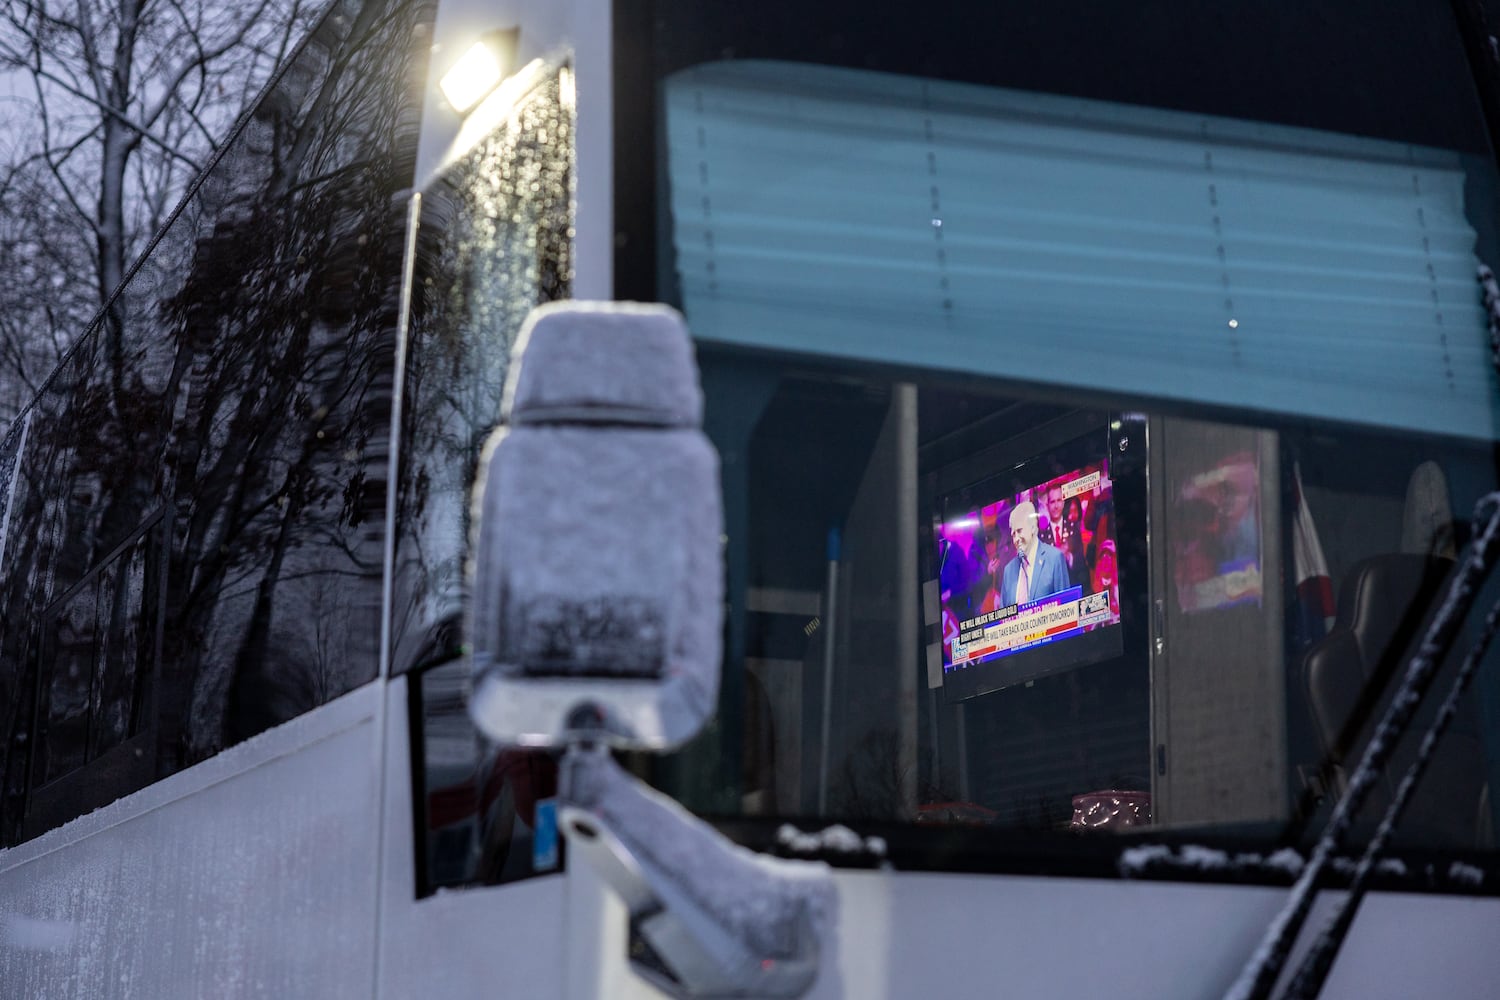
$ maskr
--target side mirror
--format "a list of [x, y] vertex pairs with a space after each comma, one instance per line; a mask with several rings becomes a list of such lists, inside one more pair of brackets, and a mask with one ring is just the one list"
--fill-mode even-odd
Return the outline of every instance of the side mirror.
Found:
[[562, 748], [558, 807], [576, 858], [593, 868], [628, 907], [631, 964], [674, 997], [799, 997], [812, 986], [836, 897], [826, 869], [754, 856], [620, 769], [606, 748], [666, 750], [694, 736], [715, 709], [719, 682], [723, 592], [722, 521], [717, 455], [700, 428], [703, 405], [689, 335], [679, 314], [665, 307], [569, 303], [534, 310], [516, 346], [500, 429], [489, 440], [476, 486], [469, 643], [474, 678], [470, 712], [481, 730], [502, 743]]
[[474, 684], [470, 711], [481, 731], [505, 744], [560, 748], [581, 732], [621, 748], [661, 750], [691, 739], [715, 709], [719, 682], [723, 603], [722, 520], [717, 454], [701, 429], [703, 403], [690, 337], [680, 315], [665, 306], [567, 303], [537, 308], [528, 319], [515, 348], [499, 428], [488, 441], [476, 487], [469, 642]]

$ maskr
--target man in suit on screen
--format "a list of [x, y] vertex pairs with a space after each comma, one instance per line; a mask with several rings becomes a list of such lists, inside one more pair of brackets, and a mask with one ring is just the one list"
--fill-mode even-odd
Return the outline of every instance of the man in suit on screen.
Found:
[[1038, 516], [1033, 502], [1025, 501], [1013, 507], [1009, 519], [1011, 537], [1017, 553], [1003, 568], [1001, 582], [1001, 604], [1005, 606], [1026, 603], [1067, 589], [1071, 584], [1064, 555], [1058, 548], [1041, 541], [1038, 536]]

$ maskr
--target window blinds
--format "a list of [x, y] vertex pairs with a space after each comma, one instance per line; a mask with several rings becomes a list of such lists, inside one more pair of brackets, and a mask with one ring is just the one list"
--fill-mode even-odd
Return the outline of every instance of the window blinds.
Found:
[[671, 228], [683, 307], [697, 336], [703, 339], [1482, 438], [1496, 436], [1495, 386], [1476, 281], [1475, 233], [1464, 215], [1464, 175], [1457, 153], [1320, 132], [1054, 96], [798, 64], [732, 61], [686, 70], [667, 81], [666, 99]]

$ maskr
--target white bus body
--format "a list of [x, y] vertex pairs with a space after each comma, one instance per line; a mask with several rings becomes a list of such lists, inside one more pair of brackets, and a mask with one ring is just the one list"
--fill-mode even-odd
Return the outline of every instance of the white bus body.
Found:
[[[1244, 647], [1262, 643], [1276, 675], [1239, 686], [1206, 682], [1180, 652], [1178, 661], [1167, 658], [1171, 650], [1192, 650], [1203, 661], [1210, 635], [1192, 631], [1208, 605], [1171, 611], [1171, 582], [1181, 551], [1145, 548], [1148, 532], [1140, 530], [1141, 566], [1150, 565], [1154, 586], [1147, 604], [1142, 590], [1140, 632], [1125, 632], [1125, 645], [1141, 640], [1142, 663], [1151, 663], [1149, 688], [1141, 687], [1140, 774], [1132, 788], [1152, 795], [1162, 822], [1159, 836], [1151, 829], [1133, 828], [1101, 848], [1099, 836], [1066, 833], [1067, 819], [1055, 817], [1056, 795], [1039, 808], [1049, 823], [1047, 856], [1034, 852], [1008, 856], [1002, 846], [985, 848], [983, 827], [968, 826], [981, 813], [1000, 826], [998, 798], [986, 799], [980, 759], [967, 748], [984, 733], [1000, 734], [999, 722], [980, 719], [978, 704], [998, 704], [999, 691], [1050, 690], [1048, 684], [1063, 685], [1075, 666], [1036, 659], [1036, 675], [1016, 683], [983, 681], [965, 698], [943, 693], [958, 669], [951, 661], [945, 678], [938, 596], [944, 577], [916, 541], [893, 543], [888, 559], [895, 602], [910, 612], [910, 621], [890, 626], [887, 644], [907, 646], [901, 683], [893, 682], [874, 696], [896, 705], [902, 720], [881, 739], [864, 744], [867, 756], [871, 747], [890, 745], [898, 766], [910, 775], [890, 794], [901, 805], [883, 813], [838, 807], [839, 790], [826, 765], [816, 782], [819, 740], [844, 723], [835, 709], [815, 710], [807, 700], [824, 681], [822, 662], [832, 693], [833, 660], [824, 660], [820, 625], [832, 631], [836, 602], [876, 599], [821, 584], [779, 587], [769, 575], [758, 579], [736, 562], [736, 544], [748, 549], [730, 524], [731, 603], [737, 602], [740, 614], [770, 613], [775, 606], [801, 609], [797, 622], [809, 652], [789, 655], [768, 649], [758, 651], [742, 632], [726, 654], [726, 676], [752, 674], [776, 723], [768, 741], [788, 775], [800, 754], [795, 787], [746, 783], [716, 798], [678, 789], [694, 789], [692, 767], [657, 775], [657, 781], [697, 810], [710, 814], [725, 830], [757, 849], [774, 848], [781, 819], [809, 829], [840, 819], [869, 832], [888, 833], [893, 824], [909, 834], [892, 838], [888, 864], [873, 856], [853, 858], [849, 866], [835, 852], [810, 855], [834, 863], [839, 902], [832, 940], [826, 942], [819, 977], [810, 996], [875, 998], [1013, 995], [1021, 998], [1088, 994], [1153, 998], [1221, 997], [1259, 944], [1273, 918], [1281, 910], [1298, 863], [1306, 857], [1307, 837], [1289, 845], [1283, 837], [1299, 786], [1282, 788], [1305, 777], [1316, 788], [1331, 796], [1338, 791], [1335, 772], [1298, 773], [1299, 762], [1284, 733], [1288, 683], [1279, 595], [1294, 592], [1299, 581], [1291, 559], [1292, 506], [1282, 506], [1284, 482], [1290, 482], [1290, 454], [1297, 428], [1307, 430], [1309, 441], [1335, 440], [1328, 453], [1352, 446], [1339, 437], [1345, 430], [1360, 442], [1399, 438], [1402, 456], [1435, 442], [1433, 456], [1464, 452], [1452, 467], [1471, 471], [1451, 473], [1459, 520], [1470, 496], [1494, 488], [1494, 468], [1468, 461], [1469, 453], [1493, 453], [1500, 403], [1485, 361], [1483, 315], [1474, 301], [1450, 302], [1446, 323], [1453, 339], [1452, 366], [1479, 364], [1478, 431], [1471, 411], [1455, 403], [1454, 415], [1408, 418], [1397, 391], [1382, 396], [1380, 372], [1350, 391], [1362, 394], [1370, 413], [1360, 416], [1332, 401], [1301, 410], [1269, 390], [1264, 372], [1244, 389], [1227, 374], [1222, 387], [1178, 381], [1180, 372], [1171, 372], [1172, 384], [1152, 385], [1147, 374], [1091, 387], [1042, 373], [1042, 361], [1013, 353], [1009, 361], [975, 360], [968, 382], [987, 380], [1027, 406], [1049, 404], [1054, 397], [1091, 411], [1117, 416], [1114, 438], [1123, 453], [1118, 418], [1138, 419], [1154, 450], [1133, 474], [1150, 483], [1140, 502], [1150, 506], [1153, 518], [1174, 516], [1173, 499], [1193, 480], [1156, 451], [1162, 439], [1184, 441], [1192, 428], [1225, 426], [1255, 455], [1262, 477], [1257, 492], [1266, 518], [1258, 523], [1263, 541], [1254, 570], [1264, 579], [1264, 599], [1256, 598], [1256, 612], [1277, 618], [1277, 624]], [[480, 756], [479, 764], [456, 758], [454, 780], [478, 780], [470, 805], [458, 807], [444, 823], [427, 816], [422, 798], [439, 778], [442, 748], [413, 746], [414, 735], [434, 732], [412, 700], [429, 666], [417, 651], [423, 632], [457, 610], [467, 480], [433, 489], [416, 528], [398, 526], [399, 460], [424, 397], [410, 374], [406, 340], [390, 343], [399, 394], [389, 409], [392, 432], [387, 446], [371, 446], [374, 463], [387, 463], [380, 484], [392, 484], [378, 505], [384, 509], [386, 522], [372, 535], [345, 535], [345, 547], [365, 560], [365, 553], [384, 549], [369, 578], [378, 579], [380, 642], [370, 639], [368, 651], [378, 658], [345, 675], [358, 681], [260, 730], [190, 747], [178, 767], [159, 766], [151, 777], [106, 800], [45, 797], [73, 772], [27, 760], [22, 783], [31, 797], [25, 814], [8, 818], [0, 851], [0, 995], [8, 997], [559, 997], [569, 999], [660, 995], [629, 968], [625, 913], [594, 872], [569, 860], [560, 871], [524, 873], [534, 878], [457, 876], [445, 883], [431, 866], [440, 832], [468, 846], [452, 856], [470, 857], [483, 839], [486, 810], [503, 800], [516, 809], [513, 784], [489, 796], [484, 769], [494, 756]], [[648, 197], [645, 190], [622, 188], [619, 152], [631, 145], [619, 132], [622, 105], [632, 101], [660, 126], [640, 140], [655, 176], [633, 176], [642, 186], [658, 188], [650, 195], [653, 213], [661, 213], [655, 240], [676, 240], [679, 254], [696, 252], [686, 244], [692, 234], [670, 228], [700, 224], [680, 213], [686, 195], [678, 194], [679, 215], [673, 220], [668, 189], [688, 169], [690, 175], [699, 167], [656, 162], [687, 127], [672, 101], [688, 99], [653, 74], [622, 76], [620, 47], [634, 44], [618, 23], [620, 6], [607, 0], [544, 3], [541, 0], [445, 1], [437, 11], [432, 46], [431, 84], [472, 40], [493, 29], [520, 28], [517, 67], [534, 65], [549, 80], [561, 79], [559, 104], [572, 117], [573, 148], [566, 198], [570, 207], [565, 294], [580, 299], [614, 299], [639, 294], [641, 286], [621, 287], [623, 274], [636, 273], [626, 257], [645, 256], [639, 267], [656, 268], [655, 258], [664, 253], [654, 240], [647, 246], [624, 214], [638, 209], [624, 203]], [[1492, 997], [1500, 980], [1500, 895], [1493, 829], [1484, 824], [1493, 806], [1493, 788], [1480, 800], [1477, 839], [1457, 847], [1446, 841], [1419, 838], [1386, 866], [1387, 880], [1366, 898], [1322, 994], [1327, 997]], [[877, 317], [880, 306], [861, 318], [870, 324], [867, 351], [836, 323], [826, 326], [828, 341], [776, 330], [794, 308], [810, 308], [789, 292], [784, 302], [761, 305], [738, 319], [689, 275], [674, 292], [664, 280], [652, 298], [674, 298], [696, 333], [715, 330], [700, 352], [745, 350], [754, 358], [790, 358], [789, 370], [837, 370], [818, 386], [890, 386], [879, 391], [881, 413], [864, 445], [870, 455], [891, 456], [888, 470], [872, 457], [848, 488], [850, 495], [870, 496], [886, 487], [869, 484], [887, 476], [900, 537], [932, 538], [927, 506], [984, 479], [972, 456], [978, 452], [962, 448], [943, 457], [941, 435], [921, 440], [924, 458], [917, 468], [917, 388], [906, 389], [926, 377], [913, 359], [916, 348], [904, 356]], [[876, 107], [870, 94], [897, 78], [880, 75], [850, 76], [845, 91], [797, 91], [821, 84], [820, 69], [788, 71], [783, 90], [773, 66], [770, 82], [758, 90], [758, 59], [798, 58], [761, 52], [748, 41], [742, 53], [725, 53], [724, 59], [745, 58], [746, 68], [729, 61], [711, 66], [695, 85], [701, 100], [737, 94], [746, 102], [724, 114], [743, 113], [751, 123], [750, 139], [768, 144], [767, 161], [746, 163], [747, 172], [769, 170], [775, 142], [803, 142], [790, 128], [778, 132], [773, 108], [800, 115], [817, 100], [841, 116]], [[412, 262], [443, 173], [471, 152], [463, 118], [441, 103], [434, 86], [427, 87], [411, 187], [422, 195], [414, 213], [410, 189], [395, 204], [392, 223], [401, 234], [401, 274], [388, 277], [408, 300], [424, 279], [463, 255]], [[1479, 211], [1494, 184], [1494, 165], [1474, 167], [1475, 158], [1447, 157], [1439, 142], [1414, 139], [1407, 146], [1410, 170], [1421, 174], [1422, 183], [1451, 183], [1442, 197], [1456, 203], [1445, 223]], [[1322, 141], [1306, 126], [1265, 125], [1269, 134], [1254, 155], [1230, 168], [1218, 196], [1252, 182], [1262, 166], [1269, 173]], [[1099, 147], [1098, 159], [1111, 165], [1137, 157], [1149, 176], [1157, 148], [1152, 137], [1176, 137], [1179, 113], [1130, 106], [1119, 131], [1140, 142], [1135, 146]], [[427, 574], [449, 573], [427, 599], [425, 622], [412, 609], [410, 578], [402, 576], [408, 538], [458, 548], [459, 555], [423, 567]], [[1340, 162], [1374, 163], [1369, 184], [1379, 184], [1389, 153], [1381, 144], [1391, 137], [1334, 137], [1319, 155], [1328, 161], [1316, 170], [1334, 171]], [[951, 124], [962, 109], [953, 109], [970, 100], [974, 115], [1002, 114], [977, 83], [955, 83], [952, 93], [935, 83], [922, 100], [931, 100], [927, 109], [902, 103], [903, 113], [932, 114], [947, 106]], [[816, 221], [798, 239], [810, 255], [790, 268], [828, 273], [829, 288], [842, 280], [836, 251], [819, 258], [821, 240], [844, 223], [837, 218]], [[948, 247], [960, 247], [965, 232], [955, 207], [963, 197], [956, 182], [932, 185], [931, 230], [946, 229], [953, 233]], [[816, 555], [817, 572], [853, 588], [844, 568], [863, 516], [875, 518], [865, 536], [880, 535], [883, 513], [849, 513], [840, 536], [844, 541], [843, 560]], [[1375, 531], [1356, 521], [1335, 527], [1325, 540], [1336, 575], [1365, 555], [1356, 536]], [[1031, 117], [1063, 130], [1068, 119], [1093, 129], [1094, 97], [1079, 97], [1070, 111], [1047, 103], [1020, 112], [1008, 122]], [[42, 536], [51, 528], [27, 521], [18, 508], [9, 517], [11, 544], [0, 538], [0, 582], [24, 555], [16, 541], [22, 534]], [[1123, 315], [1134, 302], [1128, 274], [1116, 281], [1102, 250], [1094, 265], [1099, 284], [1092, 293], [1115, 302]], [[251, 696], [213, 693], [219, 688], [202, 681], [184, 706], [184, 711], [233, 713]], [[753, 472], [749, 445], [739, 452], [725, 446], [725, 496], [750, 489]], [[1481, 705], [1480, 765], [1495, 776], [1500, 713]], [[35, 601], [52, 609], [76, 579], [92, 579], [93, 568], [51, 568], [47, 601]], [[1257, 322], [1275, 324], [1276, 311], [1254, 301], [1254, 290], [1237, 283], [1247, 330]], [[17, 679], [0, 687], [0, 697], [30, 700], [46, 687], [10, 665]], [[505, 819], [507, 831], [501, 854], [528, 847], [531, 828], [525, 820]], [[1342, 265], [1337, 258], [1293, 264], [1295, 272], [1334, 282]], [[43, 418], [39, 408], [29, 420], [25, 455], [0, 457], [19, 470], [36, 447]], [[962, 302], [945, 329], [939, 319], [925, 335], [935, 339], [964, 336]], [[1309, 927], [1314, 929], [1342, 894], [1338, 880], [1322, 892]], [[43, 668], [61, 640], [26, 640], [30, 660]], [[253, 616], [249, 598], [243, 596], [228, 619], [222, 615], [203, 634], [211, 638], [233, 625], [233, 615]], [[1217, 749], [1236, 759], [1217, 760], [1219, 779], [1185, 776]], [[1204, 219], [1205, 259], [1214, 257], [1213, 240], [1220, 239], [1218, 260], [1226, 257], [1224, 237], [1211, 234], [1220, 222], [1211, 212]], [[1481, 231], [1440, 237], [1487, 247], [1494, 219], [1473, 223]], [[295, 614], [310, 619], [322, 613], [307, 601], [333, 599], [314, 590], [298, 591]], [[1202, 132], [1254, 144], [1212, 115], [1203, 115]], [[809, 36], [828, 27], [811, 14], [807, 25], [788, 21], [774, 30], [789, 39], [805, 28]], [[957, 815], [958, 842], [936, 839], [944, 828], [927, 824], [948, 808], [950, 821]], [[754, 752], [742, 748], [738, 729], [728, 730], [729, 769]], [[168, 511], [178, 527], [163, 529], [165, 538], [196, 516], [190, 505], [179, 502]], [[387, 332], [392, 339], [416, 336], [414, 322], [405, 312]], [[720, 233], [721, 244], [756, 239], [753, 219], [740, 230]], [[717, 180], [737, 161], [704, 160], [702, 176]], [[37, 802], [61, 802], [56, 822], [35, 821]], [[40, 627], [35, 621], [7, 620], [0, 632], [16, 635]], [[512, 109], [494, 109], [496, 133], [522, 128], [507, 117]], [[955, 265], [951, 278], [958, 289], [964, 281], [984, 282], [981, 271], [963, 272]], [[1399, 500], [1380, 499], [1382, 515], [1400, 525]], [[848, 253], [879, 242], [880, 233], [855, 234]], [[880, 121], [851, 119], [850, 130], [879, 135]], [[841, 290], [839, 302], [857, 302], [860, 294], [879, 295], [881, 281], [872, 282], [867, 293]], [[1229, 627], [1221, 655], [1234, 662], [1233, 645], [1241, 634]], [[37, 729], [17, 722], [4, 736], [28, 735], [37, 744]], [[1215, 839], [1216, 832], [1233, 825], [1241, 848]], [[816, 134], [799, 148], [820, 150], [818, 155], [834, 155]], [[1311, 491], [1325, 502], [1338, 503], [1338, 490], [1316, 486]], [[748, 255], [789, 253], [773, 239]], [[142, 283], [167, 280], [149, 265], [134, 280]], [[1342, 196], [1359, 185], [1348, 179], [1331, 186], [1330, 196]], [[1482, 677], [1475, 698], [1484, 699], [1500, 688]], [[1393, 299], [1378, 305], [1404, 317], [1409, 304]], [[1170, 647], [1163, 637], [1176, 622], [1183, 645]], [[1038, 427], [1069, 418], [1050, 413], [1031, 417]], [[929, 197], [926, 177], [913, 175], [920, 202]], [[856, 747], [858, 732], [841, 738], [836, 754]], [[286, 547], [287, 560], [310, 559], [306, 548]], [[77, 766], [93, 766], [93, 735]], [[1049, 278], [1041, 264], [1026, 280], [1045, 285]], [[1316, 834], [1319, 814], [1305, 816], [1304, 834]], [[374, 619], [350, 614], [351, 628], [366, 629]], [[819, 161], [788, 164], [787, 171], [819, 169]], [[1279, 205], [1258, 201], [1267, 218], [1279, 217]], [[724, 380], [707, 384], [710, 409]], [[801, 808], [816, 797], [820, 780], [824, 808]], [[63, 621], [68, 609], [47, 612], [44, 622]], [[1030, 247], [1034, 255], [1063, 253], [1058, 247]], [[278, 617], [268, 643], [289, 628]], [[1246, 720], [1247, 733], [1234, 735], [1232, 719]], [[788, 481], [777, 488], [796, 494], [802, 484]], [[763, 327], [769, 331], [759, 346], [750, 334]], [[1168, 537], [1158, 520], [1151, 521], [1158, 540]], [[967, 32], [959, 23], [945, 26], [955, 37]], [[414, 762], [427, 762], [427, 775], [414, 774]], [[1009, 94], [1022, 93], [1027, 85], [1012, 80]], [[1235, 824], [1271, 823], [1269, 832]], [[815, 188], [831, 200], [839, 186]], [[1270, 188], [1251, 192], [1251, 199], [1268, 199]], [[970, 165], [978, 170], [986, 161], [978, 151]], [[1023, 226], [1018, 208], [1009, 217], [1011, 225]], [[927, 751], [951, 754], [934, 764]], [[744, 681], [728, 685], [744, 699]], [[1293, 965], [1313, 931], [1303, 934]], [[1343, 308], [1359, 312], [1363, 304], [1345, 301]], [[871, 658], [870, 677], [885, 668]], [[1196, 762], [1176, 747], [1193, 746]], [[1159, 403], [1148, 418], [1135, 411]], [[532, 302], [518, 304], [514, 315], [523, 315]], [[1265, 750], [1249, 761], [1247, 746]], [[1092, 786], [1073, 786], [1077, 794], [1098, 790]], [[1124, 37], [1117, 44], [1128, 49], [1136, 40]], [[1378, 64], [1367, 67], [1370, 76], [1384, 72]], [[952, 376], [954, 364], [934, 362]], [[873, 65], [900, 68], [899, 59]], [[664, 75], [677, 71], [664, 57]], [[1116, 622], [1136, 611], [1115, 611]], [[775, 679], [797, 676], [778, 689]], [[1087, 680], [1075, 697], [1087, 699]], [[1094, 211], [1094, 206], [1081, 206], [1081, 218]], [[847, 140], [852, 145], [867, 140], [863, 134]], [[747, 835], [745, 820], [760, 824]], [[823, 428], [804, 428], [815, 439]], [[7, 798], [0, 810], [19, 807]], [[1123, 203], [1141, 195], [1120, 193]], [[1291, 289], [1268, 294], [1294, 297]], [[45, 722], [48, 706], [35, 709]], [[741, 443], [754, 440], [749, 426]], [[913, 8], [908, 17], [929, 17]], [[1302, 453], [1305, 466], [1314, 446]], [[0, 489], [0, 502], [7, 501], [5, 489]]]

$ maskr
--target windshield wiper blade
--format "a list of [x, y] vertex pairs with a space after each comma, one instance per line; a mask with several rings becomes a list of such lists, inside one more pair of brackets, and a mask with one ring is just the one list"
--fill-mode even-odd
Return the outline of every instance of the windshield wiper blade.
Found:
[[1479, 635], [1465, 657], [1446, 697], [1424, 735], [1415, 757], [1405, 773], [1371, 840], [1360, 859], [1346, 896], [1341, 902], [1303, 960], [1287, 991], [1287, 1000], [1312, 1000], [1317, 997], [1351, 925], [1367, 887], [1368, 877], [1391, 838], [1417, 785], [1431, 760], [1440, 739], [1459, 711], [1461, 700], [1500, 624], [1500, 600], [1490, 609]]
[[[1500, 495], [1499, 491], [1483, 497], [1476, 508], [1475, 521], [1483, 523], [1418, 648], [1410, 660], [1398, 688], [1339, 799], [1307, 865], [1300, 874], [1283, 909], [1272, 922], [1260, 944], [1226, 994], [1224, 1000], [1268, 1000], [1295, 941], [1308, 916], [1322, 877], [1405, 733], [1475, 601], [1478, 592], [1500, 556]], [[1354, 914], [1346, 900], [1346, 913], [1341, 911], [1328, 931], [1313, 955], [1330, 967]], [[1443, 707], [1458, 700], [1474, 671], [1467, 658]], [[1420, 755], [1401, 783], [1407, 797], [1425, 765]], [[1317, 990], [1328, 968], [1319, 973], [1304, 967], [1297, 976]], [[1489, 621], [1470, 656], [1476, 666], [1492, 632]], [[1434, 744], [1447, 724], [1441, 713], [1427, 734]], [[1387, 815], [1393, 828], [1404, 803], [1399, 793]], [[1423, 749], [1430, 750], [1424, 738]]]

